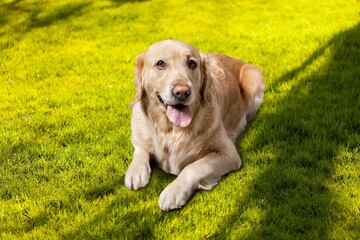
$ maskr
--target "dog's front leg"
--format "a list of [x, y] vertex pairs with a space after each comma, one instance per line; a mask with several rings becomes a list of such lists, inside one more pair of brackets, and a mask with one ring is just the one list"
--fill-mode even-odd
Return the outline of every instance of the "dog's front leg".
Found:
[[144, 187], [148, 184], [150, 177], [151, 170], [149, 161], [150, 159], [149, 153], [140, 147], [138, 146], [133, 146], [135, 147], [133, 159], [125, 175], [125, 184], [128, 189], [132, 189], [137, 190], [140, 188]]
[[193, 193], [198, 189], [209, 190], [214, 186], [215, 186], [222, 176], [229, 172], [240, 168], [241, 164], [241, 160], [234, 146], [231, 146], [226, 149], [223, 154], [218, 152], [213, 152], [208, 154], [204, 157], [185, 167], [174, 181], [164, 189], [160, 196], [159, 203], [160, 208], [165, 211], [169, 211], [175, 209], [180, 208], [185, 205]]

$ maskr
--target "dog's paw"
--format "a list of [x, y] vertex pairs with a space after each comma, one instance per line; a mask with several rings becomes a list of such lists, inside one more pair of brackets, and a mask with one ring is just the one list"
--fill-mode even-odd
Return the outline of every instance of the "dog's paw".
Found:
[[145, 165], [141, 165], [143, 166], [139, 166], [133, 167], [135, 166], [130, 166], [125, 175], [125, 186], [130, 190], [137, 190], [147, 185], [150, 179], [150, 175], [151, 171], [149, 167]]
[[169, 211], [180, 208], [185, 205], [191, 196], [193, 192], [191, 189], [180, 185], [175, 183], [171, 183], [169, 186], [164, 189], [160, 195], [159, 202], [160, 209], [164, 211]]

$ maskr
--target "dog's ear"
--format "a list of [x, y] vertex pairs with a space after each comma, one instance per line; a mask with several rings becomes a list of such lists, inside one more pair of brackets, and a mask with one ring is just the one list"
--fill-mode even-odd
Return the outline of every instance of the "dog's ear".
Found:
[[135, 73], [134, 82], [136, 89], [134, 100], [133, 104], [137, 102], [142, 98], [144, 90], [143, 84], [142, 73], [144, 66], [144, 62], [145, 52], [144, 52], [136, 57]]
[[207, 60], [206, 55], [201, 53], [201, 65], [202, 83], [200, 91], [200, 94], [202, 98], [203, 99], [207, 102], [211, 102], [211, 95], [209, 90], [211, 83], [211, 74], [209, 70], [209, 64]]

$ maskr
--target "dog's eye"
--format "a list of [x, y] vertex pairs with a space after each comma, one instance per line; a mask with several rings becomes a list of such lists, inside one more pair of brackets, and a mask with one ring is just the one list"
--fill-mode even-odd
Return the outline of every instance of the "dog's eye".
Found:
[[195, 61], [193, 60], [189, 60], [188, 63], [187, 62], [189, 68], [191, 69], [195, 69], [197, 65]]
[[164, 69], [166, 66], [165, 62], [163, 60], [159, 60], [156, 64], [156, 67], [159, 69]]

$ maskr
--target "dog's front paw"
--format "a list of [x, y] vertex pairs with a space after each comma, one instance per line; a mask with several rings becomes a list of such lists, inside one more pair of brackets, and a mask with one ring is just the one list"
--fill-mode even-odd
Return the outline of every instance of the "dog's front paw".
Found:
[[185, 186], [182, 186], [173, 182], [169, 186], [164, 189], [160, 195], [159, 202], [160, 209], [164, 211], [168, 211], [180, 208], [185, 205], [191, 196], [193, 192], [193, 190], [192, 189]]
[[137, 190], [140, 188], [145, 187], [148, 183], [150, 178], [151, 168], [145, 165], [137, 166], [133, 166], [131, 164], [125, 175], [125, 186], [129, 189]]

